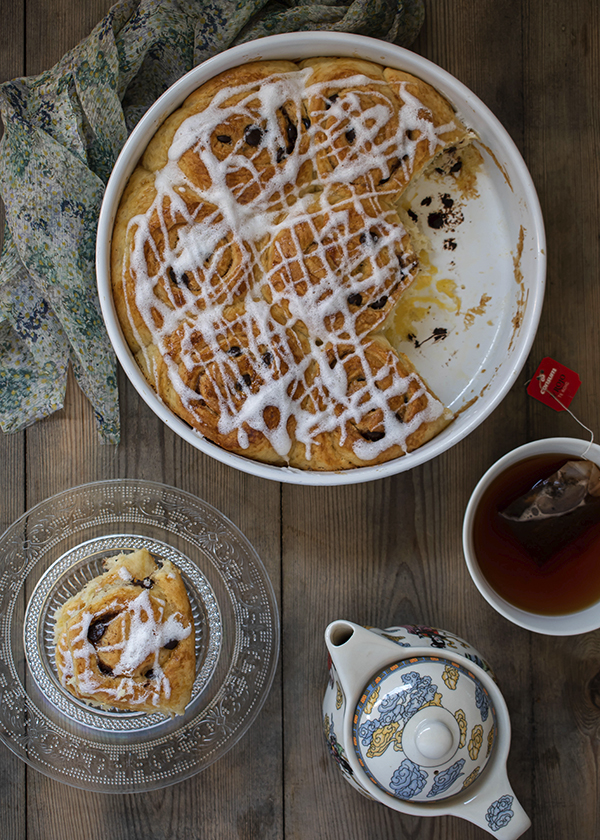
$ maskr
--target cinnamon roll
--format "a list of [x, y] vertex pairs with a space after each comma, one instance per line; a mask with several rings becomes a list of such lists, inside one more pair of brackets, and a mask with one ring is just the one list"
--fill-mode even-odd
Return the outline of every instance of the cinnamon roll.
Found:
[[299, 202], [280, 224], [266, 251], [263, 294], [270, 300], [275, 300], [286, 313], [294, 312], [314, 335], [332, 335], [346, 341], [355, 335], [360, 336], [379, 327], [397, 302], [403, 290], [409, 286], [418, 269], [418, 261], [407, 233], [395, 209], [385, 207], [380, 201], [358, 197], [335, 200], [338, 196], [322, 193], [319, 200], [305, 207]]
[[159, 172], [168, 162], [169, 158], [174, 159], [189, 184], [199, 189], [218, 205], [224, 200], [232, 200], [238, 205], [256, 208], [281, 209], [294, 201], [297, 194], [312, 184], [312, 166], [308, 152], [310, 140], [307, 131], [308, 121], [306, 117], [300, 87], [289, 84], [289, 77], [298, 69], [294, 63], [283, 61], [253, 62], [225, 72], [208, 82], [188, 97], [180, 109], [170, 116], [154, 137], [144, 155], [142, 165], [150, 171]]
[[386, 196], [393, 202], [408, 184], [432, 158], [443, 150], [461, 145], [469, 140], [469, 133], [456, 117], [449, 103], [428, 84], [410, 74], [354, 58], [317, 58], [303, 61], [300, 66], [309, 69], [307, 107], [309, 117], [316, 127], [314, 141], [317, 175], [324, 186], [349, 186], [362, 194]]
[[195, 646], [194, 625], [189, 599], [178, 569], [168, 559], [158, 565], [147, 550], [141, 549], [128, 554], [122, 554], [105, 561], [106, 572], [90, 581], [81, 592], [69, 598], [57, 612], [55, 629], [56, 665], [61, 684], [78, 699], [101, 708], [162, 713], [169, 716], [182, 715], [190, 698], [195, 675]]

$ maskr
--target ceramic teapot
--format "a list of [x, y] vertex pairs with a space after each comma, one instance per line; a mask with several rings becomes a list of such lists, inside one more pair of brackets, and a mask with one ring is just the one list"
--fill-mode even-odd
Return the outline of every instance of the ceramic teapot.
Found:
[[469, 643], [451, 633], [424, 626], [399, 626], [381, 630], [339, 620], [328, 625], [324, 636], [330, 657], [329, 681], [323, 703], [323, 725], [328, 748], [348, 782], [364, 795], [403, 813], [425, 816], [451, 814], [469, 820], [501, 840], [515, 840], [531, 825], [508, 782], [506, 764], [510, 743], [510, 722], [507, 708], [489, 665]]

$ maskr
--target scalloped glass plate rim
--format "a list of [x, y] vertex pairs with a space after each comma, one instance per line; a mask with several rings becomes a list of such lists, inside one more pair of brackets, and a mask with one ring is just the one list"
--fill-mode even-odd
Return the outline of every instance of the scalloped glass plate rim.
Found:
[[[76, 788], [105, 793], [134, 793], [160, 789], [196, 775], [220, 758], [240, 740], [254, 722], [270, 691], [278, 662], [280, 633], [278, 604], [270, 578], [257, 552], [242, 532], [218, 509], [191, 493], [159, 482], [126, 478], [94, 481], [69, 488], [43, 500], [23, 513], [0, 536], [0, 602], [5, 606], [0, 623], [0, 740], [28, 765], [49, 777]], [[90, 741], [88, 729], [81, 727], [82, 734], [62, 729], [50, 716], [52, 711], [39, 707], [29, 693], [17, 671], [28, 672], [24, 657], [17, 665], [13, 660], [13, 639], [22, 629], [22, 624], [11, 632], [15, 604], [27, 585], [32, 586], [57, 559], [54, 555], [47, 557], [33, 537], [15, 548], [20, 530], [46, 512], [53, 512], [70, 499], [89, 497], [104, 488], [120, 493], [147, 491], [156, 501], [174, 496], [185, 502], [188, 515], [193, 511], [197, 522], [211, 518], [223, 528], [222, 534], [240, 549], [235, 555], [236, 567], [245, 564], [262, 592], [263, 601], [258, 608], [266, 617], [266, 655], [255, 689], [240, 723], [227, 727], [229, 720], [220, 720], [218, 713], [224, 709], [227, 715], [227, 688], [233, 694], [233, 680], [239, 680], [241, 669], [236, 667], [241, 648], [240, 639], [236, 638], [233, 657], [222, 667], [226, 671], [224, 681], [206, 707], [198, 706], [193, 717], [165, 721], [166, 734], [139, 743], [146, 755], [151, 754], [151, 745], [159, 745], [172, 752], [179, 765], [157, 777], [145, 775], [134, 745], [125, 741], [120, 732], [112, 739], [104, 733], [102, 741]], [[113, 776], [102, 780], [78, 777], [72, 767], [76, 766], [82, 745], [90, 745], [93, 756], [107, 765], [112, 754], [122, 758], [128, 778]], [[205, 711], [225, 733], [215, 747], [206, 754], [202, 752], [202, 726], [208, 727]], [[144, 528], [170, 531], [158, 521], [133, 522], [127, 519], [127, 528], [116, 526], [121, 533], [139, 534]], [[178, 531], [180, 541], [192, 548], [211, 565], [210, 574], [216, 581], [221, 572], [192, 537]], [[50, 761], [62, 737], [69, 742], [70, 761], [57, 766]], [[184, 736], [193, 740], [194, 759], [187, 763], [181, 761]], [[236, 633], [240, 632], [237, 614], [244, 612], [241, 603], [232, 602], [228, 607], [234, 617]], [[75, 531], [49, 541], [48, 553], [75, 535]], [[79, 529], [100, 528], [105, 534], [112, 523], [92, 521], [91, 525], [82, 525]], [[23, 558], [17, 580], [8, 563], [15, 558]], [[27, 716], [25, 736], [15, 730]], [[224, 577], [219, 586], [233, 596]], [[218, 536], [209, 526], [205, 531], [219, 543]], [[39, 760], [40, 753], [48, 754], [50, 764]], [[36, 727], [39, 733], [46, 729], [39, 741], [35, 741]], [[156, 726], [146, 730], [155, 734]]]

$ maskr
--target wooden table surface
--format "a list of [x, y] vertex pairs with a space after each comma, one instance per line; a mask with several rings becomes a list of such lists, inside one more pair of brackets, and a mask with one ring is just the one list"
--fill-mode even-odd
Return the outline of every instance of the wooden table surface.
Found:
[[[6, 528], [28, 508], [62, 490], [85, 482], [122, 477], [156, 480], [191, 492], [218, 508], [249, 537], [271, 576], [281, 611], [281, 655], [273, 687], [254, 726], [222, 759], [194, 778], [157, 792], [132, 795], [91, 794], [60, 784], [29, 768], [0, 742], [0, 837], [33, 840], [211, 840], [215, 838], [310, 840], [472, 840], [490, 835], [454, 816], [429, 819], [401, 815], [360, 797], [347, 785], [326, 752], [321, 727], [321, 703], [326, 680], [325, 626], [336, 617], [381, 627], [403, 623], [424, 623], [447, 629], [470, 640], [493, 664], [511, 715], [513, 734], [508, 771], [515, 792], [534, 822], [525, 836], [542, 840], [600, 838], [599, 784], [600, 728], [600, 631], [563, 639], [532, 634], [507, 622], [486, 604], [469, 578], [461, 550], [461, 522], [470, 491], [492, 462], [513, 447], [544, 436], [586, 436], [566, 412], [557, 413], [526, 396], [525, 385], [543, 356], [551, 355], [579, 373], [583, 384], [571, 407], [585, 424], [600, 432], [600, 333], [600, 204], [599, 200], [600, 76], [599, 6], [596, 0], [428, 0], [424, 27], [413, 49], [455, 75], [478, 95], [505, 125], [527, 162], [541, 201], [547, 231], [548, 283], [543, 313], [533, 350], [515, 386], [494, 413], [469, 437], [433, 461], [396, 476], [356, 486], [319, 489], [279, 484], [239, 473], [194, 450], [163, 427], [121, 374], [122, 443], [117, 448], [99, 444], [90, 407], [71, 377], [64, 409], [22, 433], [0, 436], [0, 529]], [[111, 0], [1, 0], [0, 80], [42, 72], [89, 32], [109, 8]]]

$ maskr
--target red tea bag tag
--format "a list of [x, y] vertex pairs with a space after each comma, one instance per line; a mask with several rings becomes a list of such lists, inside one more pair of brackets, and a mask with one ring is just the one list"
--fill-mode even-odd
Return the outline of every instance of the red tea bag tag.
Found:
[[573, 371], [551, 358], [546, 356], [541, 362], [527, 388], [527, 393], [531, 396], [557, 411], [562, 411], [567, 409], [581, 384], [579, 376]]

